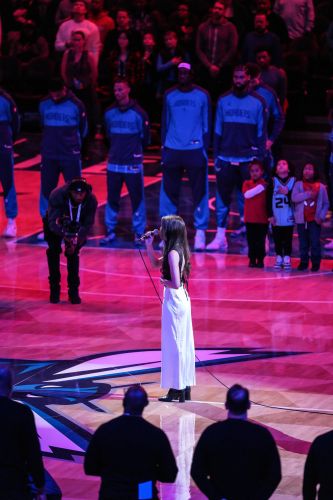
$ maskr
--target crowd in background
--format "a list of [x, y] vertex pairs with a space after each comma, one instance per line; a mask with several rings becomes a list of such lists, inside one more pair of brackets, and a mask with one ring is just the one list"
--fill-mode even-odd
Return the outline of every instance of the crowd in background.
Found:
[[285, 73], [288, 77], [289, 99], [296, 107], [309, 86], [317, 84], [329, 88], [333, 67], [333, 6], [328, 0], [291, 0], [287, 2], [264, 0], [226, 0], [219, 2], [188, 0], [174, 0], [166, 2], [162, 0], [91, 0], [86, 2], [69, 0], [4, 0], [0, 5], [1, 31], [1, 51], [0, 66], [2, 86], [11, 92], [29, 95], [46, 93], [50, 77], [60, 73], [69, 87], [84, 101], [91, 116], [96, 110], [96, 102], [105, 103], [112, 99], [111, 85], [116, 77], [125, 77], [131, 85], [133, 94], [149, 114], [152, 121], [159, 121], [159, 101], [164, 91], [177, 81], [177, 66], [181, 61], [191, 62], [197, 82], [209, 91], [213, 100], [230, 87], [232, 66], [237, 63], [255, 62], [262, 66], [264, 80], [277, 91], [283, 106], [287, 107]]

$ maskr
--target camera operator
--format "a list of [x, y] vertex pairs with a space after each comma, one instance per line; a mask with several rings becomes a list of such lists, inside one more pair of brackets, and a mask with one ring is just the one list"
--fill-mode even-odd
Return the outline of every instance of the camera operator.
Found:
[[61, 278], [60, 269], [60, 255], [62, 251], [61, 245], [63, 240], [65, 244], [65, 255], [67, 259], [67, 275], [69, 301], [73, 304], [80, 304], [79, 287], [80, 282], [79, 275], [79, 251], [86, 242], [89, 231], [93, 225], [97, 206], [97, 200], [94, 194], [92, 194], [92, 188], [83, 177], [74, 179], [63, 186], [53, 190], [50, 196], [47, 214], [43, 220], [45, 239], [48, 243], [47, 256], [49, 272], [50, 294], [50, 303], [58, 303], [60, 300], [60, 282]]

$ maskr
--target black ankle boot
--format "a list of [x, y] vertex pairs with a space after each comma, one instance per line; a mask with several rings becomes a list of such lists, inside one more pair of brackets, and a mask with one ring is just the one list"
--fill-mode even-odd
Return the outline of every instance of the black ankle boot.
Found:
[[191, 388], [190, 386], [186, 386], [185, 391], [185, 399], [186, 401], [190, 401], [191, 399]]
[[81, 304], [81, 299], [79, 295], [78, 289], [69, 289], [68, 293], [69, 299], [69, 301], [73, 304]]
[[55, 304], [60, 302], [60, 286], [58, 285], [56, 286], [51, 286], [50, 289], [50, 296], [49, 300], [51, 304], [52, 303]]
[[169, 389], [167, 395], [157, 399], [160, 401], [163, 402], [170, 402], [174, 401], [185, 402], [185, 389], [183, 390]]
[[184, 403], [186, 398], [185, 397], [185, 393], [186, 389], [183, 389], [178, 391], [178, 400], [180, 403]]
[[158, 398], [159, 401], [164, 402], [171, 402], [176, 399], [177, 399], [177, 393], [178, 391], [174, 389], [170, 388], [167, 394], [164, 396], [160, 398]]

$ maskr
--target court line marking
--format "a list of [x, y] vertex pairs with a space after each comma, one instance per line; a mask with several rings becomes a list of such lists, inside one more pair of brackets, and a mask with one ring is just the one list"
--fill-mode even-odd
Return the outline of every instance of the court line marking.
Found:
[[[275, 299], [259, 299], [237, 298], [213, 298], [195, 297], [191, 296], [191, 301], [210, 302], [249, 302], [254, 303], [258, 302], [263, 303], [288, 303], [304, 305], [305, 304], [333, 304], [333, 300], [331, 301], [317, 300], [307, 300], [299, 299], [301, 300]], [[80, 295], [97, 295], [111, 297], [118, 297], [131, 298], [138, 299], [138, 294], [120, 294], [104, 292], [98, 292], [84, 291], [80, 290]], [[30, 291], [38, 291], [48, 293], [50, 289], [46, 288], [32, 288], [20, 287], [8, 285], [0, 285], [0, 288], [17, 290]], [[140, 294], [139, 298], [150, 299], [157, 299], [156, 295], [144, 295]]]
[[[221, 282], [244, 281], [266, 281], [292, 279], [296, 279], [327, 275], [332, 275], [332, 271], [324, 271], [316, 274], [315, 275], [307, 273], [308, 274], [297, 275], [285, 274], [281, 276], [260, 277], [252, 278], [245, 278], [243, 277], [237, 278], [190, 278], [190, 282], [197, 281], [213, 282], [214, 281]], [[84, 267], [80, 267], [80, 271], [83, 271], [98, 274], [103, 274], [105, 275], [126, 278], [150, 279], [149, 275], [142, 275], [122, 273], [117, 273], [105, 271], [101, 271]], [[62, 262], [61, 265], [66, 266]]]

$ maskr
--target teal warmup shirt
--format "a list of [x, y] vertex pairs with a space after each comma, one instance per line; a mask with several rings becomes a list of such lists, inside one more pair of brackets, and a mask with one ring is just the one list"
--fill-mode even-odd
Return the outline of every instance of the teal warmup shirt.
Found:
[[[294, 186], [295, 182], [295, 177], [290, 177], [286, 183], [283, 183], [279, 178], [275, 177], [273, 179], [273, 189], [272, 206], [274, 218], [276, 219], [276, 226], [294, 226], [294, 216], [291, 201], [291, 192]], [[278, 194], [278, 188], [280, 187], [288, 187], [288, 195]]]

